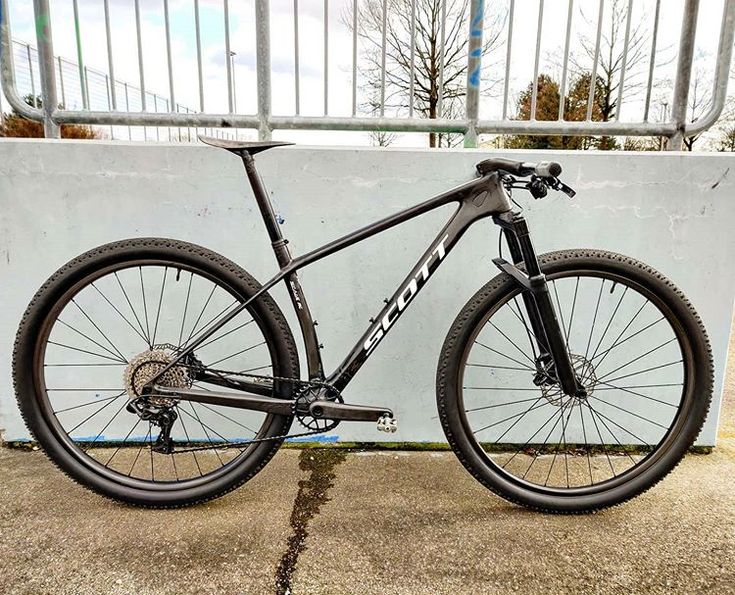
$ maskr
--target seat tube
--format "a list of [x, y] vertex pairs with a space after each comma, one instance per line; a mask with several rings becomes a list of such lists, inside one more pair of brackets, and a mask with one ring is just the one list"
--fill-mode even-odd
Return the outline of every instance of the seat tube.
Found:
[[[296, 273], [292, 272], [285, 279], [288, 292], [296, 313], [305, 346], [309, 376], [313, 380], [324, 379], [324, 374], [320, 351], [321, 346], [315, 330], [316, 322], [313, 318]], [[290, 264], [292, 259], [287, 240], [283, 236], [271, 202], [264, 185], [256, 169], [254, 158], [245, 151], [241, 156], [257, 203], [267, 230], [278, 265], [282, 269]]]

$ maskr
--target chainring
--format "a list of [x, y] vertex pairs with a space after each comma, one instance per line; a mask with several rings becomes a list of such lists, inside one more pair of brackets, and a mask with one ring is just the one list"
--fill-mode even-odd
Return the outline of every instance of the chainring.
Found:
[[333, 420], [321, 418], [316, 418], [308, 413], [310, 404], [321, 399], [342, 403], [344, 402], [340, 393], [335, 389], [331, 387], [321, 386], [309, 386], [301, 391], [300, 391], [294, 402], [292, 410], [294, 415], [299, 423], [308, 430], [319, 432], [326, 432], [331, 430], [339, 424], [339, 420]]

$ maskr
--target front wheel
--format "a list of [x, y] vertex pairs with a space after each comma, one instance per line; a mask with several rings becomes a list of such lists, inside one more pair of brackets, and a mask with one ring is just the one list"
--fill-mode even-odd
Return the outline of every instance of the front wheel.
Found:
[[587, 397], [570, 397], [562, 392], [549, 365], [538, 353], [538, 344], [524, 306], [521, 289], [508, 275], [499, 275], [477, 292], [456, 318], [444, 342], [437, 373], [437, 396], [440, 419], [449, 443], [465, 467], [484, 485], [511, 502], [550, 512], [574, 513], [587, 512], [621, 503], [647, 490], [673, 469], [696, 439], [708, 412], [713, 383], [713, 365], [709, 343], [701, 321], [684, 295], [660, 273], [633, 259], [606, 251], [568, 250], [539, 256], [573, 367], [585, 387]]

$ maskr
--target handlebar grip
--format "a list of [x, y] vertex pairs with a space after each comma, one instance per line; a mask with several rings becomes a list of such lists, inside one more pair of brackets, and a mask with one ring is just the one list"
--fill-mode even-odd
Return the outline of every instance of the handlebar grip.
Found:
[[561, 165], [557, 162], [548, 162], [544, 161], [537, 164], [535, 168], [535, 173], [539, 176], [545, 178], [554, 177], [558, 177], [562, 173], [562, 169]]
[[496, 171], [503, 171], [513, 175], [522, 176], [527, 176], [534, 173], [535, 165], [523, 162], [501, 158], [491, 158], [481, 162], [476, 165], [476, 169], [481, 176]]

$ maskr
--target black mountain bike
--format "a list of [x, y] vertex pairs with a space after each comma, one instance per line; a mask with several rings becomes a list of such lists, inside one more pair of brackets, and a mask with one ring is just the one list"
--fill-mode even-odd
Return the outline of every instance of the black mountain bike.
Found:
[[[574, 191], [559, 180], [561, 165], [551, 162], [535, 164], [494, 158], [479, 162], [475, 179], [293, 259], [254, 163], [254, 154], [289, 142], [227, 142], [203, 137], [208, 144], [226, 149], [241, 158], [281, 270], [263, 286], [237, 264], [207, 249], [171, 239], [143, 238], [114, 242], [89, 251], [63, 266], [38, 291], [21, 320], [14, 351], [14, 378], [20, 409], [31, 432], [54, 463], [75, 480], [106, 496], [137, 505], [171, 508], [210, 500], [240, 486], [265, 466], [285, 439], [326, 433], [343, 421], [373, 422], [382, 431], [395, 432], [397, 422], [390, 408], [345, 403], [343, 391], [472, 223], [492, 217], [508, 245], [511, 263], [499, 257], [493, 261], [500, 271], [475, 294], [452, 323], [441, 351], [436, 378], [439, 418], [452, 449], [474, 477], [494, 492], [515, 503], [550, 512], [586, 512], [620, 503], [647, 490], [673, 469], [696, 439], [707, 414], [713, 385], [713, 362], [703, 324], [684, 295], [658, 271], [627, 256], [590, 249], [567, 250], [536, 256], [524, 217], [512, 209], [511, 190], [519, 187], [542, 199], [550, 188], [574, 196]], [[325, 376], [315, 324], [296, 275], [300, 268], [450, 202], [458, 208], [335, 372]], [[286, 319], [267, 291], [284, 280], [298, 319], [305, 347], [308, 380], [301, 379], [296, 343]]]

